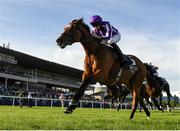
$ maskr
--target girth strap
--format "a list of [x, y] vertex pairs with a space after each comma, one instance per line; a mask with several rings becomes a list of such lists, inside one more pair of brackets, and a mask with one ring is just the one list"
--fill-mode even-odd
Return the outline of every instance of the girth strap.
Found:
[[[133, 64], [129, 65], [129, 71], [131, 71], [133, 75], [137, 70], [138, 70], [136, 64], [136, 63], [133, 58], [132, 59], [129, 55], [129, 59], [131, 59], [132, 63]], [[123, 69], [123, 68], [120, 67], [120, 69], [115, 80], [112, 84], [112, 85], [116, 85], [120, 79]]]

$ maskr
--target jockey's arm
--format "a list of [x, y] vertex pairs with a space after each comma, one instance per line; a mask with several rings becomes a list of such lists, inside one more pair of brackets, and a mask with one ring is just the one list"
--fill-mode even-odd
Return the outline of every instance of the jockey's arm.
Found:
[[112, 25], [111, 27], [110, 23], [107, 23], [105, 27], [106, 29], [106, 33], [103, 37], [102, 35], [102, 39], [107, 40], [109, 40], [112, 36]]
[[98, 39], [102, 39], [102, 36], [98, 35], [95, 31], [92, 31], [91, 33], [93, 37]]

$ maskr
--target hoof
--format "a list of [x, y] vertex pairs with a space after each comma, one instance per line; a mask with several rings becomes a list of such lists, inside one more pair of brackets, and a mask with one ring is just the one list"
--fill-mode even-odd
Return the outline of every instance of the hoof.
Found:
[[162, 112], [163, 114], [164, 110], [162, 109], [160, 109]]
[[73, 112], [73, 110], [68, 108], [65, 110], [64, 109], [64, 113], [67, 114], [72, 114]]
[[149, 116], [151, 115], [149, 111], [147, 113], [147, 117], [151, 117]]
[[168, 109], [168, 112], [171, 112], [171, 109]]
[[150, 117], [148, 115], [147, 119], [150, 120]]
[[133, 120], [133, 117], [130, 116], [129, 120]]
[[130, 121], [134, 121], [134, 119], [133, 118], [129, 118]]

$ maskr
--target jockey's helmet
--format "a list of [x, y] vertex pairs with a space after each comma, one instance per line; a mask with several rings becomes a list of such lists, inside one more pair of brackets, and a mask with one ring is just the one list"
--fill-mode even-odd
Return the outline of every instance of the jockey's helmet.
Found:
[[95, 15], [91, 17], [90, 20], [90, 24], [93, 26], [101, 25], [102, 21], [102, 19], [99, 15]]

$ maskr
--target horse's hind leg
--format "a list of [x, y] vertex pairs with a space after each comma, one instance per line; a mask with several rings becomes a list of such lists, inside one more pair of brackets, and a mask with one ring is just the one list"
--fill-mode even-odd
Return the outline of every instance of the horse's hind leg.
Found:
[[143, 98], [140, 98], [139, 102], [140, 104], [140, 106], [142, 106], [147, 116], [150, 117], [150, 112], [149, 111], [145, 105], [143, 101]]
[[150, 105], [152, 111], [153, 109], [153, 105], [149, 100], [149, 98], [152, 99], [149, 97], [145, 97], [146, 102]]
[[133, 98], [132, 105], [132, 111], [130, 117], [130, 119], [133, 119], [136, 109], [137, 109], [138, 101], [139, 97], [138, 99], [139, 93], [139, 91], [137, 89], [133, 91], [132, 94]]
[[117, 111], [119, 111], [121, 104], [122, 103], [124, 103], [126, 97], [130, 92], [129, 93], [124, 95], [122, 98], [121, 103], [119, 99], [119, 101]]
[[168, 102], [167, 109], [169, 113], [171, 111], [170, 106], [171, 108], [170, 102], [170, 98], [171, 94], [170, 93], [168, 94], [167, 92]]
[[111, 104], [115, 107], [114, 101], [118, 98], [114, 97], [111, 99]]
[[163, 107], [162, 103], [162, 99], [163, 95], [164, 94], [160, 93], [159, 98], [160, 101], [159, 104], [162, 108]]
[[119, 111], [121, 106], [121, 103], [119, 102], [117, 107], [117, 111]]
[[168, 102], [168, 106], [171, 107], [170, 103], [170, 99], [171, 95], [169, 90], [167, 93]]

